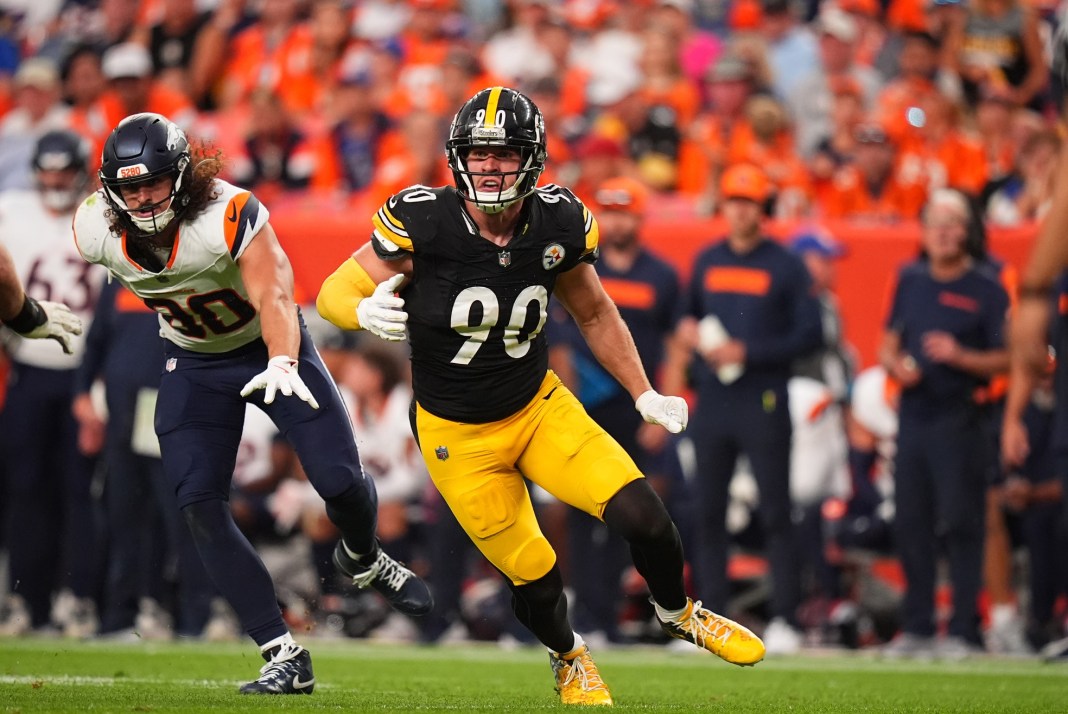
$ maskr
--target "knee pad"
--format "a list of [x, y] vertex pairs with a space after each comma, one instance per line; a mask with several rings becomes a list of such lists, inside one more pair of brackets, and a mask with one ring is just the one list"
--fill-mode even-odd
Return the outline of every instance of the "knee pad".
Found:
[[195, 542], [201, 543], [210, 541], [226, 528], [233, 521], [227, 501], [216, 499], [209, 499], [182, 506], [181, 512]]
[[553, 569], [556, 563], [556, 555], [548, 541], [544, 536], [539, 535], [538, 537], [526, 542], [518, 548], [512, 558], [511, 571], [512, 580], [515, 585], [526, 585], [542, 578]]

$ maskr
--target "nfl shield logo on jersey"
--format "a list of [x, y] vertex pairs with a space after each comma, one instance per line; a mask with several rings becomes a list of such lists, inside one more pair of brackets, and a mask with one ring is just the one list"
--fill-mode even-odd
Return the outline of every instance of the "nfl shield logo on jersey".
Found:
[[559, 244], [554, 243], [546, 247], [543, 253], [542, 261], [544, 270], [550, 270], [554, 268], [563, 260], [565, 253], [564, 248]]
[[498, 262], [501, 268], [505, 268], [509, 267], [511, 262], [511, 258], [510, 251], [503, 250], [498, 253]]
[[177, 361], [176, 358], [170, 358], [166, 360], [166, 365], [165, 367], [167, 372], [173, 372], [176, 368]]
[[447, 447], [443, 446], [438, 446], [435, 450], [436, 457], [440, 460], [444, 461], [449, 458], [449, 453]]

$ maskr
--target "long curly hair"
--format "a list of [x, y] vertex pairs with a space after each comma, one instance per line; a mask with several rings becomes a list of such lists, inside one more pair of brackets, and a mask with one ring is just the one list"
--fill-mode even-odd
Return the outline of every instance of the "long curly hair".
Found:
[[[191, 220], [204, 211], [209, 203], [219, 195], [215, 180], [223, 167], [223, 152], [211, 143], [198, 139], [190, 141], [190, 160], [181, 173], [182, 195], [174, 197], [178, 205], [174, 205], [175, 216], [171, 223], [177, 224], [180, 220]], [[111, 225], [112, 231], [117, 234], [124, 232], [140, 235], [144, 235], [126, 214], [110, 208], [104, 213]]]
[[190, 140], [190, 161], [184, 172], [184, 182], [188, 187], [186, 191], [189, 198], [180, 218], [191, 219], [203, 212], [209, 202], [220, 195], [214, 181], [223, 168], [223, 156], [222, 151], [210, 143], [199, 140]]

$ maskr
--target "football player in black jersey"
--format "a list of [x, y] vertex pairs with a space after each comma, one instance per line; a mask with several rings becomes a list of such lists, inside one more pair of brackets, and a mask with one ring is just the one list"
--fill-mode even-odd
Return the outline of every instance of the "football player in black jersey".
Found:
[[472, 540], [511, 585], [515, 616], [547, 647], [562, 702], [574, 704], [609, 704], [613, 701], [581, 637], [571, 629], [557, 557], [538, 526], [524, 480], [529, 479], [563, 501], [602, 520], [629, 543], [636, 568], [647, 581], [665, 630], [739, 665], [751, 665], [763, 658], [764, 646], [752, 632], [687, 598], [683, 584], [683, 554], [680, 539], [668, 512], [625, 451], [593, 421], [548, 366], [544, 327], [549, 296], [554, 293], [575, 319], [596, 357], [630, 394], [643, 418], [678, 434], [688, 423], [684, 399], [660, 395], [651, 388], [629, 333], [591, 264], [597, 259], [598, 225], [591, 214], [569, 189], [536, 185], [546, 159], [544, 124], [540, 111], [527, 97], [509, 88], [484, 88], [463, 105], [453, 121], [445, 148], [456, 187], [411, 187], [390, 198], [372, 218], [373, 236], [324, 283], [317, 305], [324, 317], [346, 329], [367, 329], [385, 340], [410, 340], [415, 400], [413, 427], [433, 481]]

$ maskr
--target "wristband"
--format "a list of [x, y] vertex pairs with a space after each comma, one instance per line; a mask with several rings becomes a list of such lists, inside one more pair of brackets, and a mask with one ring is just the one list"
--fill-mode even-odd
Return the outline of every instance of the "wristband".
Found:
[[20, 312], [13, 317], [3, 321], [6, 326], [17, 333], [22, 334], [26, 334], [34, 330], [47, 322], [47, 315], [38, 302], [28, 295], [25, 295], [25, 299]]

